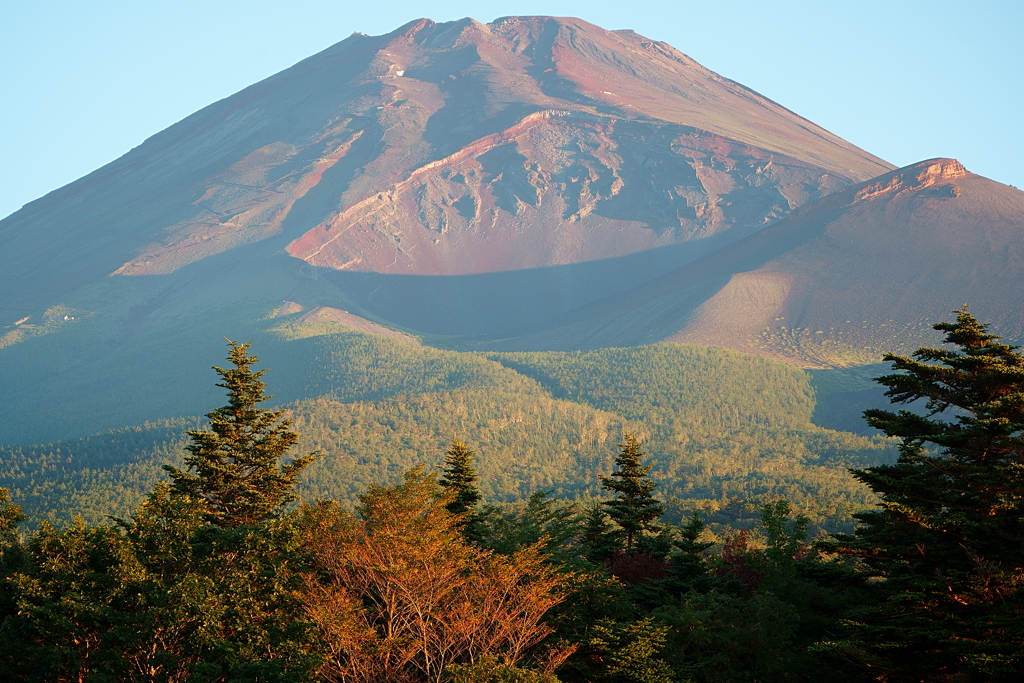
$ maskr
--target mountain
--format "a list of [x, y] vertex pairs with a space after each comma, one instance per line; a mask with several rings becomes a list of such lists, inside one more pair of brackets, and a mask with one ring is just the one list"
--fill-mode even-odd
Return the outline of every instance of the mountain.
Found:
[[[266, 306], [289, 300], [307, 310], [325, 304], [422, 333], [445, 335], [492, 333], [543, 320], [639, 283], [756, 231], [808, 201], [879, 174], [892, 167], [741, 85], [712, 73], [673, 48], [627, 31], [606, 31], [576, 19], [509, 17], [484, 25], [469, 19], [440, 24], [420, 19], [384, 36], [353, 36], [172, 126], [98, 171], [33, 202], [0, 223], [0, 314], [7, 325], [28, 316], [37, 323], [53, 305], [111, 314], [109, 297], [92, 294], [96, 284], [117, 281], [117, 289], [147, 291], [144, 305], [129, 295], [110, 320], [124, 336], [140, 325], [166, 323], [199, 311], [183, 311], [148, 294], [154, 288], [200, 302], [221, 296], [205, 285], [231, 267], [233, 282], [266, 289]], [[311, 277], [321, 282], [312, 295], [301, 285]], [[125, 285], [126, 280], [151, 280], [158, 284]]]
[[808, 367], [839, 367], [876, 362], [884, 352], [907, 352], [936, 342], [932, 324], [950, 318], [952, 309], [966, 303], [1005, 337], [1024, 339], [1024, 311], [1015, 300], [1024, 287], [1024, 255], [1020, 246], [1024, 231], [1024, 192], [971, 173], [953, 159], [933, 159], [893, 171], [807, 204], [754, 235], [624, 293], [594, 303], [571, 314], [485, 345], [496, 348], [535, 349], [625, 346], [664, 341], [723, 346]]
[[1016, 234], [1024, 224], [1020, 192], [968, 173], [951, 159], [895, 168], [755, 92], [704, 68], [672, 47], [627, 31], [607, 31], [576, 19], [510, 16], [490, 23], [417, 20], [383, 36], [356, 35], [172, 125], [117, 160], [0, 220], [0, 396], [9, 417], [0, 427], [0, 444], [31, 444], [203, 412], [220, 400], [205, 370], [222, 356], [223, 337], [255, 341], [272, 366], [302, 369], [278, 394], [281, 403], [315, 397], [321, 356], [305, 338], [354, 330], [393, 337], [398, 343], [480, 351], [573, 350], [674, 341], [720, 345], [805, 367], [828, 368], [875, 361], [882, 350], [906, 348], [952, 307], [970, 301], [979, 315], [1019, 333]]

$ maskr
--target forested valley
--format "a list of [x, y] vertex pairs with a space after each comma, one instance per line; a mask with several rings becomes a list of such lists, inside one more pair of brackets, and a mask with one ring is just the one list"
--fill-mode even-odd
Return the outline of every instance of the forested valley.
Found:
[[276, 367], [266, 382], [299, 383], [318, 397], [265, 408], [264, 376], [248, 343], [229, 343], [229, 364], [216, 370], [229, 402], [201, 418], [174, 418], [44, 446], [9, 446], [0, 455], [6, 486], [0, 493], [0, 677], [28, 681], [273, 681], [630, 682], [843, 680], [928, 681], [1016, 680], [1024, 665], [1024, 438], [1024, 357], [964, 311], [935, 329], [945, 333], [945, 347], [885, 358], [893, 368], [878, 380], [894, 403], [928, 403], [923, 411], [868, 409], [865, 416], [876, 437], [831, 430], [814, 424], [828, 386], [795, 368], [716, 349], [670, 345], [571, 353], [459, 354], [360, 335], [296, 333], [292, 341], [318, 345], [317, 369]]
[[[809, 373], [777, 362], [721, 349], [670, 344], [586, 352], [489, 354], [443, 350], [355, 332], [322, 322], [254, 333], [253, 347], [272, 371], [271, 392], [293, 420], [303, 448], [323, 453], [296, 485], [302, 499], [330, 498], [351, 506], [370, 484], [393, 484], [415, 465], [436, 466], [453, 437], [471, 442], [477, 455], [481, 491], [490, 502], [514, 503], [544, 489], [557, 498], [582, 501], [603, 495], [596, 475], [610, 471], [623, 431], [635, 432], [646, 444], [669, 519], [677, 522], [699, 509], [716, 535], [754, 524], [761, 504], [785, 497], [811, 519], [812, 530], [852, 530], [852, 513], [875, 502], [869, 489], [846, 475], [845, 469], [895, 460], [895, 445], [880, 436], [846, 431], [865, 427], [858, 410], [847, 420], [819, 420], [830, 396], [844, 396], [841, 389], [863, 389], [881, 369]], [[188, 432], [204, 422], [200, 413], [175, 417], [169, 410], [149, 412], [128, 394], [95, 396], [96, 412], [70, 406], [65, 418], [39, 413], [40, 422], [87, 435], [50, 443], [0, 446], [0, 482], [25, 509], [33, 529], [44, 518], [60, 528], [78, 514], [89, 524], [101, 524], [108, 515], [123, 516], [140, 504], [161, 478], [163, 464], [181, 465]], [[85, 414], [139, 416], [136, 425], [92, 433]], [[119, 378], [112, 386], [129, 387], [141, 381], [169, 386], [165, 364], [156, 362], [147, 378]], [[180, 371], [196, 374], [195, 384], [214, 389], [208, 368], [214, 356]], [[216, 406], [217, 392], [206, 391], [202, 403], [189, 396], [175, 396], [175, 405]], [[175, 351], [153, 339], [153, 358], [172, 358]], [[110, 363], [64, 375], [112, 372]], [[24, 402], [42, 402], [28, 388]]]

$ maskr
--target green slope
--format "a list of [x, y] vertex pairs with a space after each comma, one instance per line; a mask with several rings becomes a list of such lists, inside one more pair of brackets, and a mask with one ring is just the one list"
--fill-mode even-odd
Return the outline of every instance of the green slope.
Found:
[[[256, 331], [254, 349], [269, 372], [266, 379], [276, 405], [287, 406], [302, 438], [301, 448], [325, 453], [305, 475], [300, 492], [307, 498], [334, 498], [350, 502], [371, 483], [394, 481], [403, 470], [418, 464], [437, 465], [449, 440], [459, 438], [478, 451], [482, 490], [489, 501], [518, 500], [541, 488], [572, 498], [600, 495], [596, 474], [609, 472], [623, 429], [635, 431], [645, 440], [661, 495], [678, 514], [698, 506], [713, 516], [743, 518], [744, 504], [784, 496], [809, 513], [817, 523], [833, 528], [849, 525], [849, 513], [872, 503], [869, 493], [844, 470], [892, 457], [891, 447], [882, 440], [821, 428], [812, 422], [817, 396], [807, 373], [787, 365], [721, 349], [669, 344], [588, 352], [487, 354], [447, 351], [359, 333], [332, 324], [281, 325]], [[35, 518], [63, 523], [76, 513], [91, 521], [126, 513], [161, 477], [163, 463], [180, 464], [187, 430], [202, 424], [201, 418], [165, 418], [209, 411], [223, 402], [208, 366], [223, 353], [192, 349], [190, 355], [209, 354], [194, 367], [156, 367], [144, 395], [165, 391], [156, 408], [118, 394], [116, 382], [96, 403], [124, 414], [166, 419], [42, 445], [0, 447], [0, 481]], [[97, 412], [69, 415], [79, 430]], [[109, 370], [112, 362], [93, 363], [94, 372]]]

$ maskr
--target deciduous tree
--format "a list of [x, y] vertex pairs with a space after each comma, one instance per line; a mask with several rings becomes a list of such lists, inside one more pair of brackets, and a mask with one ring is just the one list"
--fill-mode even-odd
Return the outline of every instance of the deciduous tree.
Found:
[[452, 498], [445, 496], [435, 480], [418, 469], [409, 472], [401, 486], [370, 488], [354, 516], [332, 503], [306, 508], [306, 541], [319, 571], [309, 576], [305, 598], [310, 617], [321, 627], [331, 655], [323, 672], [328, 680], [349, 682], [400, 681], [441, 681], [448, 665], [473, 662], [483, 655], [496, 655], [509, 665], [517, 663], [552, 630], [541, 621], [548, 609], [561, 602], [563, 577], [545, 565], [538, 547], [525, 548], [508, 557], [477, 549], [465, 541], [458, 529], [458, 519], [446, 510]]

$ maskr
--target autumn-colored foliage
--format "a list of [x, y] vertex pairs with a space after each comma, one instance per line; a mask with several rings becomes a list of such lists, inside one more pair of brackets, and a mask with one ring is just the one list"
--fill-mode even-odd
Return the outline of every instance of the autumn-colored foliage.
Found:
[[716, 575], [721, 578], [729, 578], [738, 580], [748, 589], [755, 589], [764, 580], [764, 573], [752, 564], [752, 556], [748, 547], [748, 531], [744, 528], [726, 541], [723, 545], [720, 556], [721, 564], [716, 571]]
[[665, 578], [668, 573], [668, 562], [646, 553], [629, 554], [617, 550], [607, 562], [607, 568], [610, 575], [627, 585], [646, 584], [652, 581]]
[[329, 656], [322, 675], [328, 680], [349, 683], [379, 681], [442, 681], [447, 666], [471, 662], [485, 655], [497, 655], [510, 665], [519, 661], [552, 630], [540, 620], [551, 607], [561, 602], [564, 577], [545, 565], [538, 546], [528, 547], [508, 557], [484, 551], [467, 543], [458, 529], [459, 519], [446, 511], [451, 497], [443, 494], [435, 479], [418, 469], [408, 472], [401, 486], [370, 488], [354, 516], [331, 502], [307, 508], [306, 540], [317, 571], [308, 577], [305, 598], [309, 615], [321, 628]]

